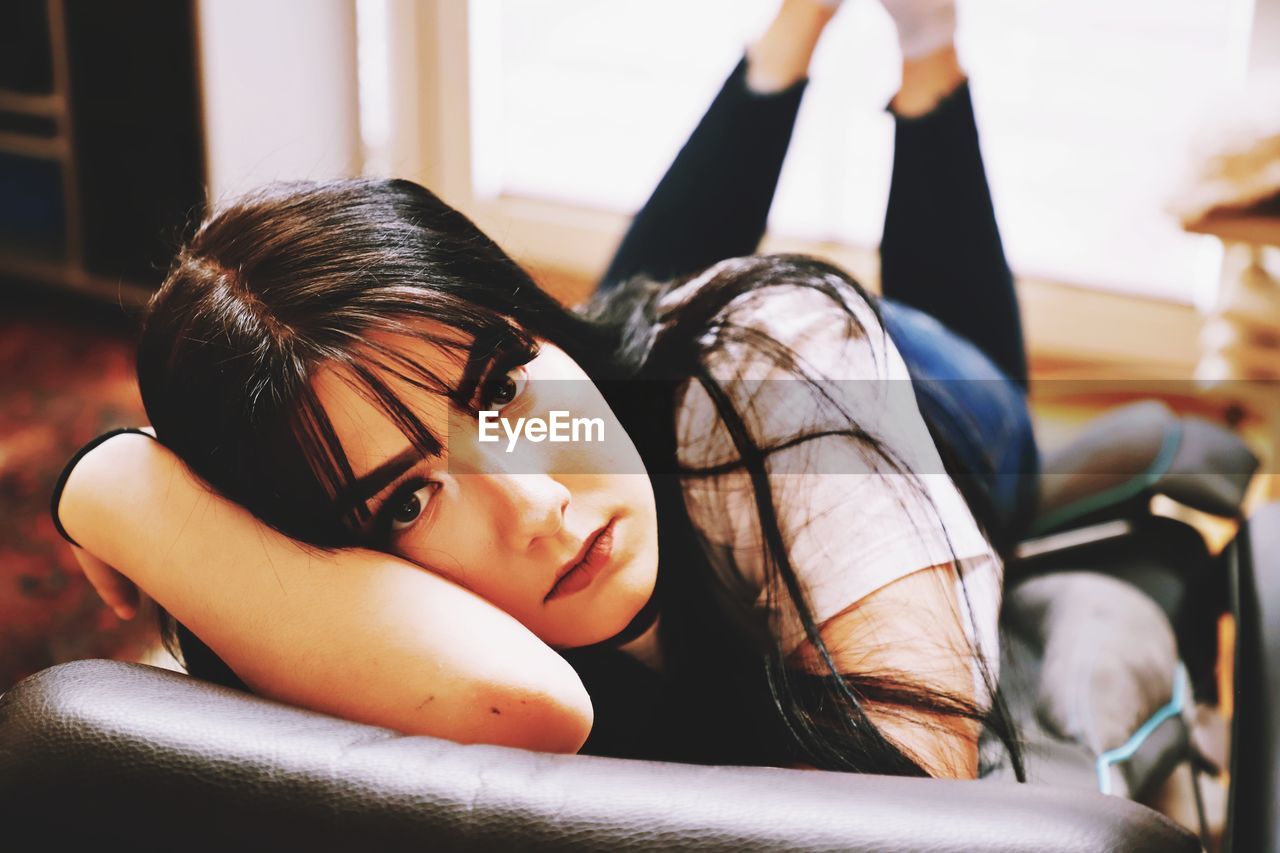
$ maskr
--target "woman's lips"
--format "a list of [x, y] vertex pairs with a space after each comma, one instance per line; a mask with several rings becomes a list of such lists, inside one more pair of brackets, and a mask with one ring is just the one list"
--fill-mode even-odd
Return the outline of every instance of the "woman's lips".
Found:
[[608, 565], [611, 556], [616, 519], [611, 519], [607, 525], [596, 533], [588, 545], [584, 555], [568, 572], [561, 576], [543, 601], [548, 601], [558, 597], [576, 592], [588, 586], [596, 575]]

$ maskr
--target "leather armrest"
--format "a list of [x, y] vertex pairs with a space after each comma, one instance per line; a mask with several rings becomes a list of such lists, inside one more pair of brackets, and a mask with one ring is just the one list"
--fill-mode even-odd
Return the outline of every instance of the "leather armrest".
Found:
[[0, 697], [0, 810], [8, 813], [3, 825], [37, 827], [43, 847], [120, 840], [133, 849], [365, 849], [394, 850], [489, 849], [497, 845], [534, 849], [672, 850], [811, 849], [922, 851], [1194, 851], [1199, 843], [1162, 816], [1126, 800], [1067, 789], [988, 782], [953, 782], [770, 768], [716, 767], [550, 754], [408, 736], [289, 707], [155, 668], [105, 661], [79, 661], [40, 672]]

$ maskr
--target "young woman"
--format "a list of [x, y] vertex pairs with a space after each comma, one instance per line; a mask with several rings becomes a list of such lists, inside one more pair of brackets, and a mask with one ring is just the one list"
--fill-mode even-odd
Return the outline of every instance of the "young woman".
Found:
[[[189, 670], [266, 696], [406, 732], [547, 750], [969, 778], [979, 775], [979, 736], [995, 734], [1018, 766], [1016, 744], [994, 691], [1002, 545], [1018, 537], [1034, 491], [1035, 455], [1023, 393], [1026, 375], [1016, 302], [987, 191], [966, 81], [951, 46], [951, 6], [920, 1], [893, 8], [904, 46], [903, 87], [893, 101], [897, 151], [882, 250], [884, 300], [871, 299], [845, 273], [816, 259], [750, 256], [761, 236], [816, 42], [835, 7], [815, 0], [784, 0], [776, 20], [733, 73], [627, 235], [594, 302], [580, 313], [563, 309], [457, 211], [405, 180], [276, 185], [221, 210], [185, 246], [151, 305], [139, 351], [139, 381], [155, 436], [109, 434], [73, 459], [54, 499], [55, 516], [101, 595], [127, 619], [140, 589], [172, 614]], [[591, 437], [557, 443], [519, 425], [554, 421], [558, 411], [590, 426]]]

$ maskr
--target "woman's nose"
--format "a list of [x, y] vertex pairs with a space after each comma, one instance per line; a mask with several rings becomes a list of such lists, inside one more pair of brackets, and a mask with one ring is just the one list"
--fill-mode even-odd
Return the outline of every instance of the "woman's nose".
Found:
[[502, 474], [494, 477], [498, 489], [503, 496], [509, 516], [503, 525], [512, 545], [518, 549], [525, 549], [542, 537], [553, 536], [560, 532], [570, 500], [570, 492], [561, 482], [546, 474]]

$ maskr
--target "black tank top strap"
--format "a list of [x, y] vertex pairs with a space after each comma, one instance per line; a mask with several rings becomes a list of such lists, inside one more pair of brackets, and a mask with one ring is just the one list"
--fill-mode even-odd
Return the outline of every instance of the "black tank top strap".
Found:
[[141, 429], [133, 427], [124, 427], [108, 431], [94, 438], [79, 449], [67, 463], [57, 479], [51, 498], [51, 515], [53, 523], [57, 531], [66, 541], [79, 548], [78, 543], [68, 534], [61, 522], [58, 510], [61, 498], [67, 481], [71, 473], [83, 457], [108, 440], [120, 434], [131, 433], [146, 435], [153, 438], [150, 434]]

